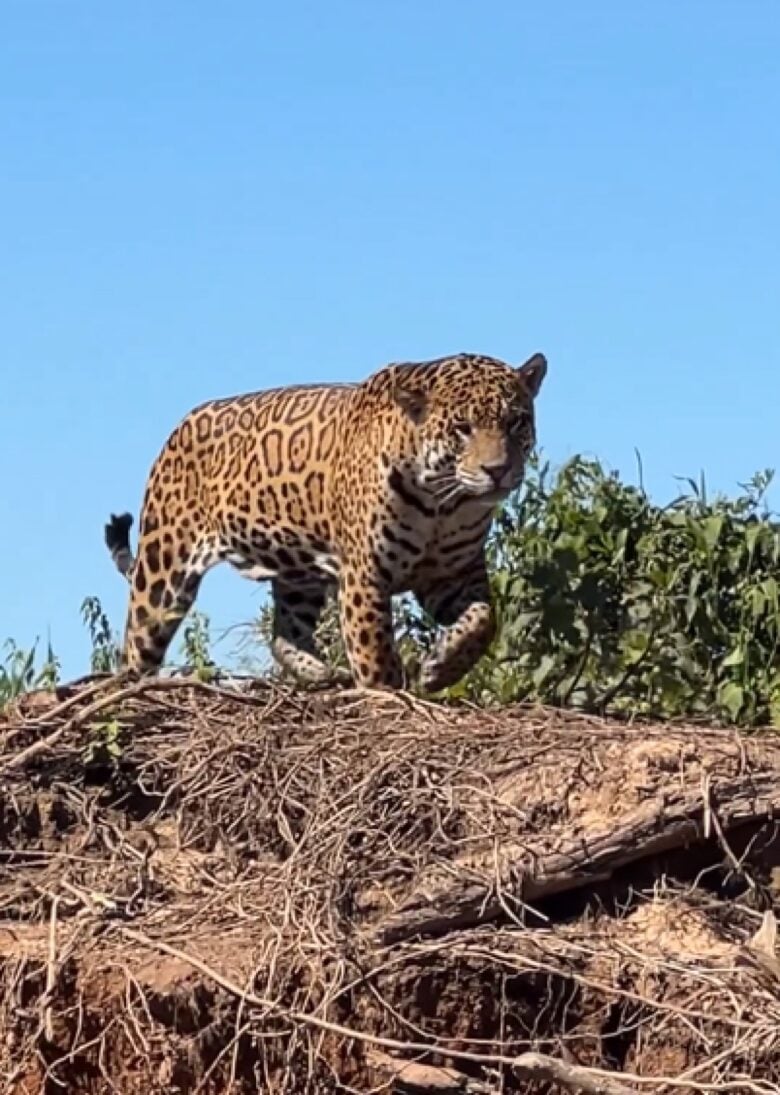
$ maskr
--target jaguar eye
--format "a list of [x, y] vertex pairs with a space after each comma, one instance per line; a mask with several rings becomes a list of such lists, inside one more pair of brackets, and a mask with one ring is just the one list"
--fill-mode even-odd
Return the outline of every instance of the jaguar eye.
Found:
[[461, 421], [454, 424], [454, 430], [460, 437], [465, 438], [469, 437], [472, 433], [472, 428], [471, 424], [465, 421]]

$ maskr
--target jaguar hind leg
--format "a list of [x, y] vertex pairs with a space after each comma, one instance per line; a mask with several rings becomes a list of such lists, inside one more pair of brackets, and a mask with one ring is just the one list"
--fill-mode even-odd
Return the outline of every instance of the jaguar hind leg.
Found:
[[162, 665], [167, 651], [183, 619], [194, 603], [203, 575], [221, 559], [216, 544], [187, 542], [181, 530], [155, 530], [141, 536], [131, 575], [131, 589], [122, 662], [126, 668], [143, 673], [154, 673]]
[[274, 604], [274, 621], [271, 651], [278, 664], [302, 682], [312, 684], [351, 683], [351, 675], [345, 670], [331, 668], [324, 662], [316, 641], [315, 634], [327, 601], [329, 586], [327, 582], [312, 580], [305, 583], [287, 583], [280, 579], [275, 579], [272, 585]]
[[471, 669], [487, 650], [495, 634], [495, 622], [490, 600], [489, 582], [484, 565], [478, 565], [472, 574], [458, 575], [444, 582], [438, 582], [416, 593], [421, 605], [445, 630], [438, 640], [432, 653], [421, 665], [420, 683], [426, 692], [436, 692], [453, 685]]

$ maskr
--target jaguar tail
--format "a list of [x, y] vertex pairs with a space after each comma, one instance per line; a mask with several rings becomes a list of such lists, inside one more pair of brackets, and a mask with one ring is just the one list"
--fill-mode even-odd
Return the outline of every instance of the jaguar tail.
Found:
[[110, 521], [105, 525], [104, 536], [106, 545], [117, 568], [123, 576], [130, 580], [135, 559], [130, 544], [130, 529], [133, 523], [133, 518], [131, 514], [125, 513], [120, 515], [111, 514]]

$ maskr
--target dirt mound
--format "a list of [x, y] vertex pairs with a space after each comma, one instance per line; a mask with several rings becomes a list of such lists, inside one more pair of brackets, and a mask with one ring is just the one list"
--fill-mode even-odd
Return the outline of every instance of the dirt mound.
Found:
[[404, 696], [286, 692], [261, 683], [217, 686], [175, 678], [133, 683], [100, 679], [24, 700], [0, 721], [0, 1075], [7, 1092], [322, 1092], [379, 1090], [489, 1092], [780, 1092], [780, 964], [774, 954], [780, 742], [709, 728], [619, 724], [539, 709], [513, 708], [497, 713], [423, 703]]

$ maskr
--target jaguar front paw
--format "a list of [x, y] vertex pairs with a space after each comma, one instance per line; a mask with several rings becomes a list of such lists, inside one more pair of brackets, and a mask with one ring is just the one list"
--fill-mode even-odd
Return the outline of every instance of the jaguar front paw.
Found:
[[434, 655], [423, 660], [419, 673], [418, 680], [420, 688], [427, 693], [435, 693], [453, 685], [462, 677], [464, 671], [459, 667], [440, 662]]

